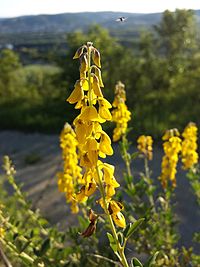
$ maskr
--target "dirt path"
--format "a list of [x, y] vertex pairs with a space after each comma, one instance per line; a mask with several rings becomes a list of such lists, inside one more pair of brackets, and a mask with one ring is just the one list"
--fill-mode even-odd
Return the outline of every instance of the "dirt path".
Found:
[[[9, 155], [15, 164], [17, 172], [17, 181], [24, 184], [23, 188], [27, 193], [29, 198], [33, 201], [33, 205], [37, 208], [40, 208], [42, 214], [52, 223], [61, 224], [63, 228], [75, 220], [73, 216], [69, 216], [69, 209], [65, 202], [64, 196], [58, 192], [56, 174], [61, 167], [61, 152], [59, 146], [59, 137], [56, 135], [32, 134], [26, 134], [14, 131], [2, 131], [0, 134], [0, 156]], [[188, 182], [183, 171], [179, 170], [176, 193], [177, 199], [176, 208], [180, 222], [179, 228], [181, 233], [180, 245], [184, 245], [187, 247], [191, 245], [192, 233], [195, 231], [200, 231], [200, 212]], [[122, 170], [124, 166], [120, 158], [118, 146], [113, 146], [116, 152], [114, 156], [109, 158], [108, 161], [116, 166], [116, 177], [118, 181], [122, 180]], [[162, 149], [154, 148], [154, 159], [151, 165], [155, 177], [159, 176], [162, 153]], [[143, 162], [139, 159], [134, 162], [134, 170], [136, 174], [143, 169]], [[35, 163], [29, 164], [35, 161]]]

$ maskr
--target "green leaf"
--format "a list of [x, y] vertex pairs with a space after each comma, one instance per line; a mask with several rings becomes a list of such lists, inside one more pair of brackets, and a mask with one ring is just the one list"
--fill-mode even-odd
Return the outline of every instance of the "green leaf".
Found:
[[123, 237], [124, 237], [122, 232], [118, 232], [117, 234], [118, 240], [121, 246], [123, 243]]
[[150, 257], [147, 262], [148, 263], [145, 263], [144, 267], [153, 267], [153, 266], [155, 263], [157, 257], [159, 253], [159, 251], [156, 251], [158, 252], [154, 252], [156, 253]]
[[133, 159], [137, 158], [140, 154], [139, 152], [134, 152], [133, 154], [132, 152], [131, 158]]
[[45, 239], [41, 247], [40, 252], [39, 251], [40, 256], [44, 255], [46, 252], [50, 247], [50, 238], [46, 238], [48, 239]]
[[[124, 233], [124, 237], [127, 239], [136, 231], [143, 222], [145, 220], [144, 218], [140, 218], [140, 219], [136, 221], [132, 224], [130, 223], [129, 229], [127, 229], [127, 227], [126, 226]], [[126, 232], [126, 229], [128, 230]]]
[[107, 235], [110, 243], [110, 247], [112, 248], [114, 252], [117, 252], [117, 245], [113, 237], [110, 233], [107, 232]]
[[123, 232], [124, 237], [126, 238], [127, 234], [130, 229], [132, 225], [132, 223], [131, 223], [127, 224], [127, 225]]
[[143, 267], [142, 263], [136, 258], [134, 256], [131, 260], [131, 267]]

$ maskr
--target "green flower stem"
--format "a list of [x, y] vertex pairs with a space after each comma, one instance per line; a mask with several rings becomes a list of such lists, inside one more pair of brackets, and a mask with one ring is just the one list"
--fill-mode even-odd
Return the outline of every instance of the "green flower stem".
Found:
[[24, 259], [26, 263], [28, 261], [32, 264], [33, 264], [35, 260], [27, 254], [24, 252], [19, 253], [17, 252], [17, 248], [10, 242], [6, 242], [3, 240], [1, 240], [2, 244], [10, 251], [15, 255], [13, 256], [20, 257], [23, 261]]
[[48, 233], [40, 224], [38, 220], [38, 216], [29, 208], [29, 206], [26, 201], [23, 194], [18, 186], [15, 182], [13, 175], [7, 175], [8, 180], [9, 182], [12, 186], [15, 191], [17, 196], [18, 196], [18, 199], [21, 203], [27, 210], [27, 217], [25, 221], [24, 219], [24, 225], [30, 217], [31, 218], [37, 223], [41, 230], [41, 233], [45, 235], [45, 236], [49, 234]]
[[108, 220], [113, 237], [117, 246], [117, 249], [119, 254], [117, 254], [121, 263], [124, 267], [129, 267], [126, 257], [124, 253], [124, 246], [121, 246], [118, 239], [116, 229], [111, 216], [109, 213], [107, 204], [105, 192], [103, 184], [100, 176], [98, 167], [96, 167], [97, 172], [98, 176], [99, 188], [103, 201], [104, 209], [105, 207], [105, 212], [108, 218]]
[[127, 140], [126, 135], [125, 133], [122, 137], [122, 144], [123, 152], [122, 150], [123, 155], [122, 155], [126, 165], [127, 173], [129, 177], [133, 177], [131, 172], [130, 163], [131, 163], [130, 160], [131, 162], [130, 158], [130, 154], [127, 152], [126, 145], [128, 141]]
[[152, 193], [152, 185], [150, 177], [150, 173], [148, 164], [148, 160], [147, 156], [144, 156], [144, 160], [145, 174], [145, 179], [146, 177], [145, 181], [146, 181], [148, 185], [150, 190], [150, 194], [148, 194], [149, 201], [151, 206], [152, 206], [153, 211], [156, 212], [155, 208], [155, 204]]
[[1, 243], [0, 244], [0, 258], [1, 258], [3, 262], [6, 267], [12, 267], [12, 265], [8, 259], [2, 248]]
[[89, 45], [87, 46], [88, 48], [87, 52], [88, 58], [87, 56], [88, 62], [88, 81], [89, 89], [88, 94], [89, 106], [92, 106], [92, 97], [91, 82], [91, 49]]

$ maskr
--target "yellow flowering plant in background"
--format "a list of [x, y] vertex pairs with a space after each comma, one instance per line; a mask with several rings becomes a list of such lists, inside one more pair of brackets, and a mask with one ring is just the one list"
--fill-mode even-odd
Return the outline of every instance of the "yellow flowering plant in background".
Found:
[[153, 140], [151, 136], [149, 136], [141, 135], [137, 140], [138, 145], [137, 147], [140, 153], [149, 160], [152, 160], [153, 158], [153, 150], [152, 146], [153, 144]]
[[76, 135], [70, 124], [66, 123], [61, 133], [60, 138], [60, 146], [62, 150], [62, 156], [64, 164], [63, 168], [63, 172], [60, 172], [56, 175], [58, 175], [58, 187], [60, 192], [64, 192], [66, 194], [66, 198], [67, 202], [71, 203], [71, 209], [72, 213], [77, 213], [79, 210], [78, 203], [74, 200], [73, 196], [78, 187], [78, 185], [82, 184], [82, 169], [78, 164], [78, 159], [77, 150], [78, 142], [76, 138]]
[[179, 153], [180, 153], [182, 148], [181, 144], [182, 140], [181, 140], [179, 131], [176, 129], [171, 129], [166, 131], [166, 132], [162, 138], [164, 140], [163, 147], [165, 155], [163, 156], [162, 163], [162, 169], [160, 179], [161, 179], [161, 183], [164, 189], [168, 186], [169, 179], [171, 181], [172, 185], [172, 187], [176, 187], [176, 179], [177, 165], [179, 157]]
[[115, 124], [115, 127], [113, 133], [113, 141], [116, 142], [121, 140], [120, 144], [121, 152], [122, 157], [126, 165], [127, 175], [125, 179], [128, 183], [132, 181], [133, 175], [132, 177], [131, 166], [131, 156], [129, 152], [128, 152], [130, 145], [130, 144], [127, 138], [127, 134], [129, 130], [128, 127], [128, 123], [131, 119], [131, 113], [128, 109], [127, 105], [126, 104], [126, 96], [125, 85], [120, 81], [118, 81], [115, 86], [115, 92], [114, 90], [115, 98], [114, 96], [112, 115], [112, 120]]
[[193, 167], [194, 165], [198, 163], [197, 143], [197, 131], [198, 131], [197, 127], [195, 123], [190, 122], [185, 128], [182, 134], [183, 138], [181, 154], [182, 154], [182, 158], [183, 168], [185, 169], [189, 169]]
[[120, 81], [116, 84], [115, 89], [115, 97], [112, 105], [114, 109], [113, 108], [112, 115], [112, 119], [116, 124], [116, 126], [113, 133], [113, 141], [115, 142], [121, 139], [122, 136], [126, 134], [128, 126], [128, 123], [131, 119], [131, 113], [128, 109], [126, 103], [125, 105], [126, 100], [126, 96], [125, 85]]

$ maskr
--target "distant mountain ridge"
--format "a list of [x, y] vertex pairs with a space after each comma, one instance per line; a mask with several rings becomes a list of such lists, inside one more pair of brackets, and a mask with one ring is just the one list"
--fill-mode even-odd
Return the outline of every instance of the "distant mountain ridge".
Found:
[[[23, 47], [27, 47], [40, 46], [45, 49], [44, 46], [53, 46], [55, 43], [66, 44], [66, 33], [73, 32], [79, 30], [86, 31], [92, 24], [98, 24], [109, 30], [110, 34], [118, 39], [122, 43], [126, 45], [132, 45], [133, 39], [137, 42], [137, 38], [138, 38], [142, 29], [149, 29], [160, 22], [162, 17], [162, 13], [152, 13], [148, 14], [136, 13], [112, 12], [106, 11], [108, 12], [91, 12], [71, 13], [67, 13], [51, 15], [41, 15], [23, 16], [12, 18], [0, 18], [0, 49], [11, 45]], [[193, 12], [195, 12], [197, 22], [200, 26], [200, 9]], [[128, 19], [123, 22], [117, 22], [116, 19], [123, 16]]]
[[[89, 25], [94, 24], [99, 24], [104, 27], [113, 30], [120, 28], [141, 27], [147, 27], [156, 24], [160, 21], [162, 13], [146, 14], [131, 13], [117, 12], [85, 12], [81, 13], [67, 13], [51, 15], [43, 15], [23, 16], [12, 18], [6, 18], [0, 19], [0, 34], [25, 33], [36, 33], [43, 32], [48, 33], [52, 32], [56, 33], [67, 32], [71, 32], [78, 29], [83, 30], [87, 29]], [[129, 18], [124, 23], [116, 22], [116, 19], [122, 16]]]

